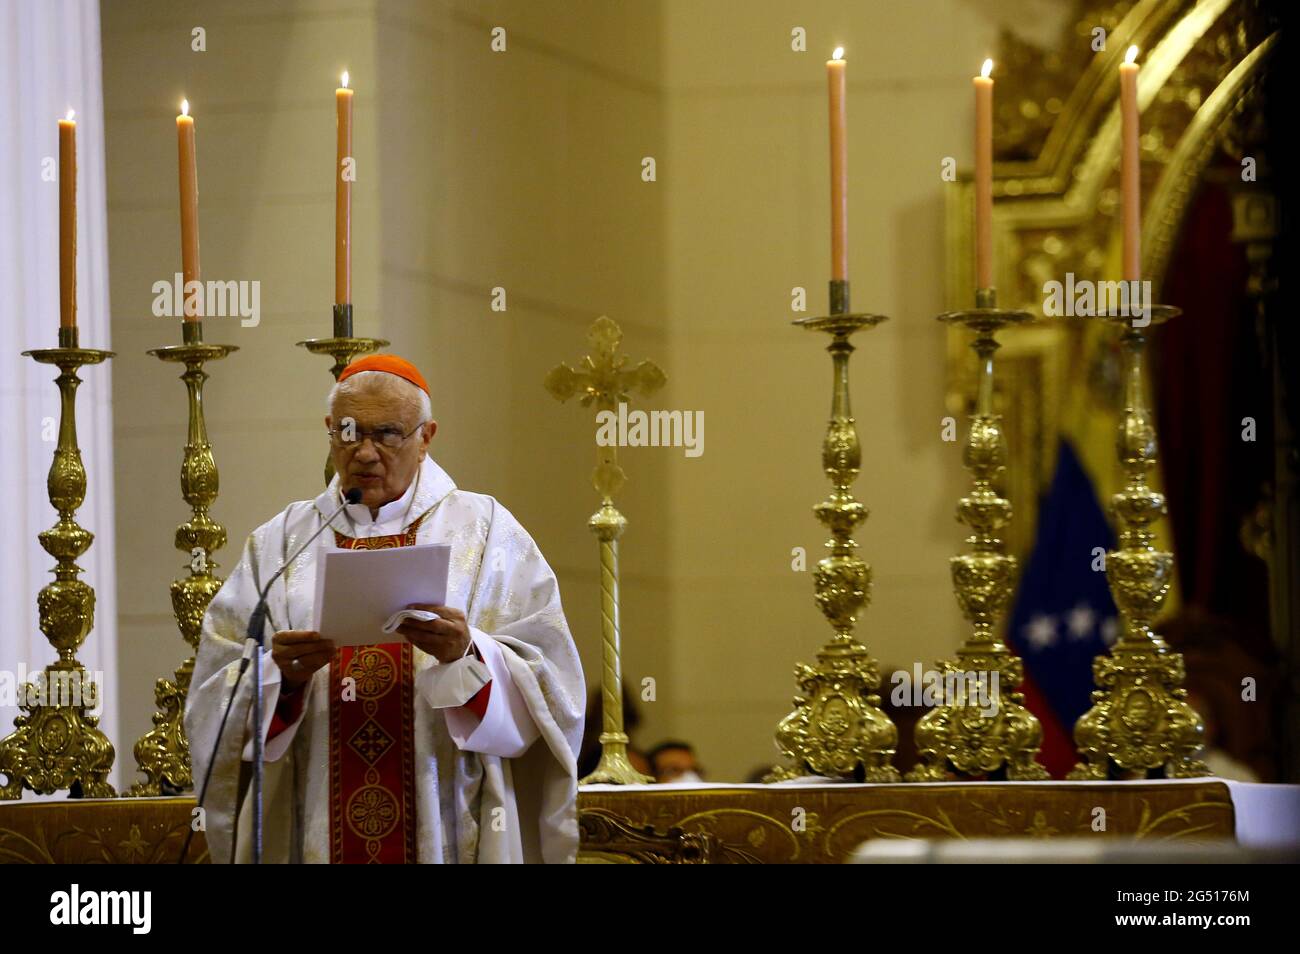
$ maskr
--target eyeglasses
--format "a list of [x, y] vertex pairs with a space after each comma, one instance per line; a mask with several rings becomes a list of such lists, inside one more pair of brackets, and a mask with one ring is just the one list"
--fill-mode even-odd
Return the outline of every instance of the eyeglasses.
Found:
[[382, 426], [369, 431], [352, 426], [331, 428], [327, 430], [331, 442], [334, 446], [346, 449], [357, 449], [369, 437], [377, 447], [387, 450], [396, 450], [423, 427], [428, 421], [419, 423], [410, 433], [403, 433], [399, 427], [391, 426]]

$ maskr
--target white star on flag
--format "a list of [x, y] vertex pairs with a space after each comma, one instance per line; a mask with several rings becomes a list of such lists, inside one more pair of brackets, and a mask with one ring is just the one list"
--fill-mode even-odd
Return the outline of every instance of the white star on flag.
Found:
[[1092, 631], [1096, 623], [1096, 615], [1090, 606], [1080, 603], [1068, 615], [1068, 627], [1072, 639], [1079, 640], [1086, 639]]
[[1040, 614], [1033, 617], [1024, 630], [1026, 640], [1031, 645], [1039, 649], [1046, 648], [1056, 641], [1057, 636], [1055, 624], [1051, 615]]

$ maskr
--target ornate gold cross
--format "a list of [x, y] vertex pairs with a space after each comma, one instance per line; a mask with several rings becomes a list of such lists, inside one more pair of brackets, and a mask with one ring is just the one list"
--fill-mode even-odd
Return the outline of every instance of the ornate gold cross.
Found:
[[[628, 369], [629, 357], [617, 353], [622, 337], [621, 327], [609, 317], [601, 316], [591, 325], [587, 336], [592, 352], [581, 359], [579, 371], [563, 362], [550, 371], [544, 381], [544, 386], [553, 397], [562, 402], [581, 393], [580, 404], [584, 407], [595, 405], [597, 411], [616, 411], [620, 403], [628, 403], [633, 392], [649, 395], [660, 389], [666, 382], [666, 375], [655, 363], [647, 359]], [[598, 449], [599, 462], [593, 474], [593, 485], [607, 503], [624, 483], [627, 476], [616, 463], [616, 448], [612, 445]]]
[[[628, 740], [623, 724], [618, 571], [618, 540], [626, 526], [626, 518], [613, 506], [612, 499], [627, 478], [616, 460], [616, 446], [598, 446], [598, 463], [593, 473], [593, 484], [603, 503], [587, 524], [600, 540], [603, 660], [601, 757], [597, 769], [581, 783], [633, 784], [654, 781], [637, 771], [628, 760], [626, 751]], [[563, 363], [547, 374], [543, 386], [561, 403], [580, 393], [580, 405], [612, 412], [629, 400], [632, 392], [648, 395], [660, 389], [666, 381], [665, 373], [652, 361], [644, 360], [629, 369], [629, 357], [617, 353], [623, 333], [615, 321], [602, 315], [592, 325], [587, 333], [592, 352], [582, 358], [579, 371]]]

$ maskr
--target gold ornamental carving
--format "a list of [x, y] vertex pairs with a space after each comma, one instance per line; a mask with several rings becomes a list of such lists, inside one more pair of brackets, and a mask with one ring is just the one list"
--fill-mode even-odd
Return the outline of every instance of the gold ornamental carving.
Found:
[[907, 775], [908, 782], [944, 781], [954, 774], [963, 777], [1004, 775], [1007, 780], [1042, 780], [1049, 774], [1036, 760], [1043, 732], [1037, 718], [1026, 708], [1019, 688], [1023, 680], [1023, 664], [1002, 639], [999, 628], [1016, 583], [1017, 560], [1008, 553], [1002, 534], [1012, 519], [1011, 503], [994, 488], [1006, 464], [1006, 446], [1002, 432], [1002, 419], [993, 409], [993, 363], [998, 344], [994, 334], [1005, 326], [1027, 323], [1032, 316], [1022, 311], [998, 309], [992, 289], [977, 292], [977, 309], [943, 314], [939, 320], [974, 331], [972, 347], [978, 359], [979, 373], [975, 410], [971, 418], [963, 460], [974, 481], [970, 493], [959, 501], [957, 518], [971, 529], [969, 553], [953, 557], [950, 562], [954, 590], [962, 612], [974, 630], [953, 657], [937, 664], [945, 686], [959, 691], [945, 693], [942, 702], [920, 719], [914, 731], [919, 762]]
[[116, 755], [112, 744], [98, 726], [97, 708], [100, 688], [75, 656], [94, 624], [95, 594], [93, 588], [78, 578], [82, 571], [75, 561], [90, 548], [95, 535], [78, 525], [74, 518], [86, 495], [87, 479], [77, 440], [75, 393], [81, 381], [76, 370], [108, 360], [113, 352], [79, 348], [77, 328], [60, 328], [58, 348], [23, 352], [38, 362], [59, 367], [60, 421], [57, 445], [47, 479], [48, 496], [59, 517], [54, 526], [38, 535], [43, 549], [56, 560], [54, 580], [38, 592], [39, 627], [59, 657], [39, 674], [36, 681], [22, 686], [15, 731], [0, 741], [0, 772], [6, 779], [0, 790], [1, 799], [20, 799], [25, 788], [43, 795], [66, 789], [73, 797], [112, 798], [116, 794], [108, 779]]
[[[593, 484], [602, 502], [587, 524], [599, 541], [601, 576], [602, 662], [602, 712], [601, 755], [597, 768], [580, 783], [636, 784], [654, 781], [636, 770], [627, 758], [628, 739], [623, 722], [618, 549], [627, 520], [613, 505], [613, 498], [627, 478], [617, 461], [615, 446], [598, 446], [598, 463], [593, 472]], [[581, 407], [612, 412], [629, 402], [631, 394], [651, 395], [666, 383], [666, 376], [654, 362], [645, 359], [630, 368], [628, 356], [617, 353], [623, 332], [613, 320], [603, 315], [591, 325], [587, 338], [592, 352], [582, 358], [579, 370], [562, 363], [547, 374], [543, 385], [561, 403], [579, 394]]]
[[188, 559], [189, 575], [173, 581], [170, 588], [174, 617], [190, 652], [171, 680], [159, 677], [155, 686], [156, 710], [152, 718], [153, 728], [135, 743], [134, 754], [138, 770], [146, 779], [135, 783], [128, 793], [132, 796], [173, 795], [193, 789], [191, 758], [183, 723], [184, 709], [200, 637], [202, 618], [210, 601], [223, 584], [211, 555], [226, 544], [226, 530], [208, 515], [219, 491], [219, 475], [206, 430], [203, 405], [204, 365], [238, 350], [235, 346], [204, 344], [200, 321], [186, 321], [183, 326], [184, 344], [148, 351], [161, 360], [185, 365], [181, 379], [187, 387], [188, 426], [180, 477], [182, 495], [192, 512], [189, 520], [177, 526], [173, 543]]
[[853, 497], [852, 486], [860, 472], [861, 450], [849, 394], [849, 358], [854, 349], [849, 339], [857, 331], [871, 328], [887, 319], [881, 315], [850, 312], [848, 281], [830, 282], [830, 316], [795, 320], [796, 326], [829, 334], [833, 373], [831, 414], [822, 450], [822, 465], [832, 487], [829, 497], [813, 510], [830, 535], [825, 545], [827, 552], [814, 571], [815, 600], [834, 632], [817, 655], [815, 665], [798, 664], [794, 672], [799, 692], [793, 699], [794, 709], [777, 725], [776, 747], [791, 764], [776, 769], [768, 778], [772, 781], [809, 775], [863, 779], [874, 782], [899, 781], [899, 774], [892, 762], [898, 739], [897, 729], [880, 707], [878, 662], [854, 635], [857, 619], [870, 600], [871, 569], [859, 556], [854, 531], [868, 516], [867, 508]]
[[[1186, 701], [1182, 655], [1172, 651], [1152, 626], [1175, 576], [1173, 554], [1156, 548], [1153, 524], [1166, 512], [1165, 497], [1149, 487], [1149, 472], [1158, 465], [1155, 425], [1144, 395], [1143, 359], [1146, 341], [1145, 328], [1128, 316], [1109, 316], [1105, 319], [1124, 328], [1121, 339], [1125, 363], [1125, 406], [1118, 432], [1117, 449], [1125, 480], [1123, 489], [1112, 497], [1112, 507], [1119, 525], [1118, 549], [1106, 554], [1106, 575], [1120, 615], [1120, 637], [1107, 655], [1095, 658], [1093, 706], [1075, 725], [1074, 736], [1080, 759], [1069, 779], [1146, 778], [1151, 772], [1169, 779], [1208, 776], [1208, 767], [1196, 757], [1204, 742], [1204, 722]], [[1149, 325], [1159, 325], [1178, 315], [1178, 308], [1152, 304]]]
[[614, 813], [594, 808], [579, 814], [579, 827], [581, 848], [579, 863], [710, 864], [723, 862], [723, 851], [712, 836], [706, 833], [691, 833], [676, 825], [661, 833], [652, 825], [636, 825]]

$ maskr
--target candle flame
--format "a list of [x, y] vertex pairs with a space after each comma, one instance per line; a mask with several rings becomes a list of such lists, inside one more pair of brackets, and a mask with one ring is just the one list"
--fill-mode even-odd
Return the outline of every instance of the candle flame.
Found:
[[1139, 48], [1135, 45], [1131, 45], [1126, 52], [1125, 61], [1128, 65], [1134, 63], [1139, 53]]
[[349, 85], [349, 75], [348, 71], [344, 70], [342, 74], [341, 81], [341, 88], [347, 89]]
[[993, 61], [991, 58], [987, 58], [983, 63], [981, 70], [981, 76], [984, 78], [988, 78], [991, 74], [993, 66]]
[[181, 106], [181, 113], [184, 117], [189, 115], [189, 105], [187, 99], [183, 99]]
[[65, 120], [69, 122], [74, 121], [75, 112], [72, 108], [68, 108]]
[[836, 47], [832, 54], [832, 60], [843, 60], [844, 49], [843, 47]]

